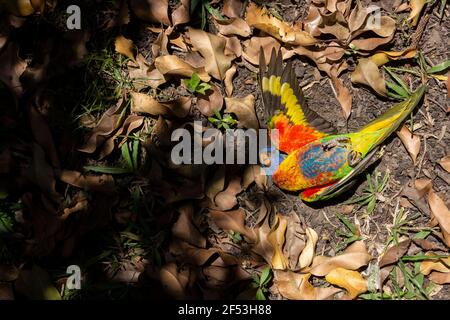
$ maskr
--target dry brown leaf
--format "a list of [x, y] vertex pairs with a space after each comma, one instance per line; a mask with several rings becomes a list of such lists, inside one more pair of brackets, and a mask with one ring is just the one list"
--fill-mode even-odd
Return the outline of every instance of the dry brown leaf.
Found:
[[446, 251], [446, 248], [444, 247], [439, 243], [425, 239], [413, 239], [413, 242], [418, 246], [425, 250], [435, 250]]
[[213, 115], [215, 111], [219, 111], [222, 109], [224, 100], [221, 92], [217, 85], [213, 84], [211, 86], [211, 90], [207, 90], [208, 94], [206, 95], [199, 94], [197, 100], [197, 107], [203, 115], [208, 117]]
[[165, 265], [161, 268], [159, 276], [160, 276], [160, 280], [164, 290], [172, 297], [176, 299], [181, 299], [186, 298], [186, 290], [188, 285], [190, 281], [191, 275], [190, 270], [185, 268], [184, 269], [178, 268], [176, 264], [172, 262]]
[[231, 97], [233, 92], [233, 78], [236, 73], [237, 69], [235, 65], [233, 65], [230, 69], [226, 71], [225, 76], [224, 85], [225, 83], [225, 90], [228, 97]]
[[367, 85], [373, 89], [379, 94], [383, 96], [387, 95], [385, 80], [381, 74], [378, 68], [377, 64], [368, 58], [360, 58], [357, 65], [355, 69], [351, 74], [351, 81], [354, 83], [358, 83], [362, 84]]
[[163, 75], [182, 76], [187, 78], [191, 77], [193, 73], [197, 73], [201, 80], [205, 82], [210, 81], [210, 78], [203, 68], [195, 68], [186, 62], [174, 55], [167, 55], [165, 56], [160, 56], [155, 59], [155, 66], [159, 72]]
[[432, 272], [429, 276], [428, 278], [433, 282], [437, 284], [450, 284], [450, 273], [444, 273], [436, 272]]
[[411, 133], [409, 129], [406, 125], [403, 125], [401, 129], [397, 132], [397, 134], [405, 147], [407, 150], [412, 159], [414, 164], [416, 164], [417, 157], [420, 151], [421, 141], [420, 142], [420, 137]]
[[271, 37], [253, 37], [249, 40], [247, 40], [243, 43], [244, 47], [243, 55], [244, 59], [255, 65], [259, 65], [259, 57], [260, 47], [264, 48], [263, 49], [266, 64], [268, 64], [270, 60], [271, 53], [274, 48], [277, 52], [280, 48], [280, 43], [275, 39]]
[[20, 77], [24, 72], [27, 67], [27, 63], [18, 56], [19, 48], [17, 44], [11, 41], [4, 50], [0, 54], [0, 81], [4, 83], [14, 96], [17, 100], [22, 94], [23, 90], [22, 85], [20, 81]]
[[249, 26], [254, 27], [288, 44], [295, 45], [307, 46], [315, 44], [317, 40], [313, 38], [310, 34], [304, 31], [297, 25], [291, 26], [275, 17], [264, 7], [258, 7], [255, 3], [250, 3], [247, 7], [246, 16], [245, 20]]
[[206, 248], [206, 240], [196, 227], [193, 221], [193, 216], [194, 212], [193, 208], [191, 204], [188, 204], [178, 208], [179, 216], [177, 221], [173, 225], [171, 230], [173, 235], [178, 238], [200, 248]]
[[427, 2], [426, 0], [409, 0], [409, 3], [411, 10], [410, 14], [407, 20], [408, 21], [410, 21], [413, 26], [416, 26], [419, 20], [420, 16], [421, 13], [424, 7]]
[[[287, 227], [285, 235], [285, 241], [283, 247], [283, 255], [288, 259], [288, 269], [294, 271], [301, 270], [301, 264], [308, 264], [310, 252], [312, 252], [311, 260], [312, 260], [314, 247], [314, 238], [315, 234], [314, 231], [310, 230], [305, 226], [296, 212], [293, 211], [284, 217], [287, 219]], [[308, 245], [308, 249], [305, 249], [307, 241], [312, 242]], [[308, 241], [308, 236], [311, 236]], [[313, 250], [310, 250], [312, 246]]]
[[209, 215], [217, 226], [222, 229], [226, 231], [231, 231], [238, 232], [247, 238], [247, 239], [254, 240], [254, 233], [249, 229], [245, 225], [245, 214], [244, 209], [240, 208], [232, 211], [223, 212], [225, 211], [210, 210]]
[[253, 95], [250, 94], [243, 98], [233, 98], [225, 97], [225, 103], [226, 107], [225, 112], [237, 114], [236, 115], [239, 121], [239, 126], [242, 127], [249, 128], [257, 130], [259, 127], [259, 123], [255, 112], [254, 103], [255, 99]]
[[439, 224], [443, 237], [444, 243], [450, 248], [450, 211], [443, 200], [431, 189], [428, 194], [428, 203], [430, 207], [432, 214]]
[[166, 116], [173, 116], [181, 118], [185, 117], [189, 114], [191, 106], [191, 99], [188, 97], [181, 97], [177, 100], [166, 102], [159, 102], [154, 98], [148, 95], [141, 93], [135, 92], [131, 92], [131, 111], [136, 113], [140, 113], [149, 114], [155, 116], [161, 115]]
[[267, 190], [267, 186], [268, 180], [267, 176], [259, 165], [248, 165], [244, 171], [242, 184], [244, 189], [247, 189], [254, 181], [260, 190]]
[[289, 265], [288, 260], [283, 253], [283, 248], [285, 241], [285, 237], [287, 226], [288, 220], [283, 216], [277, 214], [274, 221], [273, 225], [270, 231], [267, 236], [267, 238], [273, 249], [273, 255], [271, 261], [267, 261], [271, 264], [271, 269], [279, 270], [283, 270], [287, 269]]
[[[432, 271], [435, 271], [443, 273], [450, 273], [450, 256], [445, 258], [429, 260], [425, 260], [420, 263], [420, 272], [425, 275], [429, 275]], [[424, 255], [434, 256], [435, 254], [431, 252], [428, 252]]]
[[309, 281], [311, 274], [308, 273], [306, 274], [295, 273], [291, 271], [286, 271], [274, 270], [274, 282], [280, 294], [284, 297], [288, 299], [295, 300], [322, 300], [329, 299], [335, 294], [340, 291], [340, 289], [331, 287], [323, 288], [318, 287], [314, 287]]
[[443, 169], [445, 169], [449, 174], [450, 172], [450, 155], [448, 155], [444, 157], [439, 161], [439, 163]]
[[151, 44], [151, 50], [154, 57], [169, 55], [168, 49], [169, 37], [173, 30], [173, 27], [169, 27], [166, 29], [161, 29], [156, 40]]
[[226, 37], [226, 44], [224, 52], [226, 56], [234, 57], [233, 58], [233, 59], [241, 56], [242, 54], [242, 50], [241, 41], [235, 36], [233, 37]]
[[116, 37], [115, 42], [115, 51], [125, 56], [131, 60], [135, 61], [136, 48], [135, 47], [132, 40], [126, 38], [122, 35], [120, 35]]
[[213, 202], [215, 198], [218, 193], [224, 190], [225, 186], [225, 167], [223, 166], [219, 166], [221, 167], [217, 170], [215, 172], [211, 179], [209, 179], [208, 184], [206, 188], [205, 195]]
[[224, 52], [226, 44], [226, 40], [225, 39], [198, 29], [189, 28], [188, 34], [192, 45], [195, 50], [199, 51], [205, 60], [205, 69], [210, 75], [219, 80], [223, 80], [225, 76], [225, 72], [229, 69], [233, 57], [226, 56]]
[[325, 280], [332, 284], [343, 288], [347, 290], [349, 294], [352, 299], [356, 298], [360, 294], [366, 292], [368, 289], [367, 280], [364, 279], [359, 272], [355, 271], [348, 270], [341, 268], [336, 268], [326, 275]]
[[352, 105], [352, 96], [348, 88], [344, 86], [342, 80], [338, 78], [333, 76], [331, 80], [333, 91], [340, 104], [345, 118], [348, 119], [351, 113]]
[[153, 22], [158, 22], [163, 24], [167, 26], [171, 25], [168, 14], [168, 0], [130, 0], [130, 7], [138, 18], [146, 21]]
[[315, 249], [318, 240], [318, 236], [316, 232], [312, 229], [310, 228], [306, 228], [306, 233], [308, 238], [305, 247], [301, 253], [299, 260], [299, 265], [300, 269], [307, 267], [312, 263], [314, 257]]
[[177, 25], [186, 23], [190, 21], [190, 16], [189, 12], [190, 10], [190, 0], [181, 0], [181, 2], [178, 8], [173, 11], [172, 16], [171, 14], [173, 26], [177, 26]]
[[224, 20], [214, 19], [215, 26], [216, 26], [220, 34], [227, 36], [234, 35], [238, 35], [242, 37], [247, 37], [251, 34], [251, 30], [247, 23], [242, 19], [238, 18], [230, 18], [232, 19]]
[[399, 243], [398, 244], [391, 247], [384, 253], [379, 262], [379, 267], [382, 268], [385, 266], [395, 263], [404, 255], [406, 254], [410, 245], [411, 241], [410, 238]]
[[432, 187], [432, 179], [422, 178], [421, 179], [417, 179], [414, 181], [414, 185], [417, 191], [418, 196], [421, 198], [426, 195], [428, 194]]
[[363, 266], [367, 265], [369, 261], [373, 259], [371, 255], [367, 251], [365, 244], [361, 241], [357, 241], [351, 245], [341, 254], [333, 257], [317, 256], [314, 258], [313, 263], [309, 271], [312, 274], [318, 276], [325, 276], [334, 269], [341, 267], [348, 270], [356, 270]]
[[133, 83], [134, 88], [139, 91], [147, 87], [156, 88], [160, 85], [166, 82], [165, 78], [153, 65], [151, 66], [141, 54], [137, 54], [136, 61], [129, 61], [128, 64], [129, 75]]
[[28, 16], [37, 12], [42, 12], [44, 8], [45, 4], [45, 0], [12, 0], [10, 1], [1, 1], [0, 4], [8, 11], [13, 14], [17, 16], [24, 17]]
[[406, 49], [408, 50], [400, 51], [379, 51], [368, 58], [375, 63], [378, 67], [383, 65], [392, 60], [409, 59], [415, 57], [417, 53], [417, 49]]
[[58, 178], [63, 182], [82, 189], [100, 192], [110, 194], [115, 191], [115, 187], [114, 180], [112, 176], [107, 174], [92, 176], [94, 175], [83, 175], [81, 172], [68, 170], [63, 170], [59, 173]]
[[227, 17], [232, 18], [236, 18], [240, 16], [243, 4], [240, 0], [226, 0], [224, 1], [223, 12]]
[[231, 179], [226, 189], [216, 195], [214, 201], [218, 209], [223, 211], [231, 209], [237, 205], [236, 195], [242, 191], [241, 181], [240, 177], [235, 177]]

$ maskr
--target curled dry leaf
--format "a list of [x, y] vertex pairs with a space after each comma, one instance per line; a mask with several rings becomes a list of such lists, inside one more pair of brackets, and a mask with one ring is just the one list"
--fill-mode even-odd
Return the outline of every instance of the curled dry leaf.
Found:
[[449, 174], [450, 172], [450, 155], [448, 155], [444, 157], [439, 161], [439, 163], [443, 169], [445, 169]]
[[427, 2], [426, 0], [409, 0], [409, 4], [411, 9], [411, 11], [407, 20], [408, 21], [410, 21], [413, 26], [416, 26], [419, 20], [420, 16], [421, 13], [424, 7]]
[[432, 187], [432, 179], [422, 178], [421, 179], [417, 179], [414, 181], [414, 185], [417, 191], [418, 196], [421, 198], [428, 194]]
[[125, 56], [131, 60], [135, 61], [135, 53], [136, 49], [134, 45], [132, 40], [126, 38], [122, 35], [120, 35], [116, 37], [115, 42], [115, 51]]
[[233, 92], [233, 78], [236, 73], [237, 69], [235, 65], [233, 65], [230, 69], [226, 71], [225, 76], [224, 85], [225, 83], [225, 90], [228, 97], [231, 97]]
[[159, 102], [154, 98], [148, 95], [141, 93], [135, 92], [131, 92], [131, 111], [136, 113], [140, 113], [149, 114], [155, 116], [173, 116], [181, 118], [185, 117], [189, 114], [191, 106], [191, 99], [188, 97], [181, 97], [177, 100], [166, 102]]
[[341, 267], [348, 270], [356, 270], [363, 266], [367, 265], [369, 261], [374, 258], [369, 254], [365, 245], [363, 241], [357, 241], [348, 247], [342, 254], [332, 257], [320, 256], [316, 256], [313, 261], [313, 263], [309, 271], [312, 274], [318, 276], [325, 276], [334, 269]]
[[411, 241], [410, 239], [407, 239], [391, 247], [384, 253], [379, 262], [379, 267], [382, 268], [385, 266], [395, 263], [404, 255], [406, 254], [410, 245]]
[[428, 194], [428, 203], [430, 207], [432, 214], [437, 221], [440, 227], [443, 236], [443, 240], [446, 245], [450, 248], [450, 211], [443, 200], [431, 189]]
[[159, 72], [153, 65], [151, 66], [144, 57], [140, 54], [138, 54], [135, 61], [129, 61], [127, 67], [128, 65], [129, 76], [133, 83], [134, 88], [139, 91], [149, 86], [155, 89], [160, 85], [166, 82], [164, 75]]
[[231, 231], [238, 232], [243, 235], [250, 240], [254, 240], [254, 233], [249, 229], [245, 225], [245, 214], [244, 209], [240, 208], [232, 211], [223, 212], [225, 211], [210, 210], [209, 215], [213, 220], [216, 225], [220, 228], [226, 231]]
[[221, 92], [217, 85], [212, 84], [211, 89], [206, 92], [209, 94], [205, 95], [199, 94], [197, 101], [197, 107], [203, 115], [208, 117], [213, 115], [215, 111], [219, 111], [222, 109], [224, 100]]
[[245, 170], [244, 172], [242, 184], [243, 188], [246, 189], [254, 182], [255, 182], [259, 189], [263, 190], [267, 190], [267, 185], [268, 179], [261, 166], [255, 164], [253, 165], [248, 165]]
[[307, 229], [306, 227], [307, 240], [306, 245], [301, 254], [299, 260], [299, 264], [300, 269], [302, 269], [309, 266], [313, 260], [315, 251], [315, 248], [318, 240], [318, 236], [316, 232], [312, 229], [308, 227]]
[[193, 73], [197, 73], [201, 80], [206, 82], [210, 81], [210, 78], [203, 68], [195, 68], [186, 62], [174, 55], [167, 55], [165, 56], [160, 56], [155, 59], [155, 66], [158, 71], [163, 75], [182, 76], [187, 78], [191, 77]]
[[225, 72], [229, 69], [233, 57], [226, 56], [224, 51], [226, 45], [226, 41], [225, 39], [198, 29], [189, 28], [188, 33], [193, 49], [199, 51], [205, 60], [205, 69], [210, 75], [219, 80], [223, 80], [225, 76]]
[[235, 37], [227, 37], [226, 40], [226, 44], [224, 52], [227, 56], [231, 57], [234, 59], [241, 56], [242, 54], [242, 49], [241, 42], [238, 38], [234, 36]]
[[214, 200], [215, 204], [219, 210], [223, 210], [223, 211], [232, 209], [237, 203], [236, 195], [242, 191], [241, 181], [240, 177], [235, 177], [230, 180], [228, 185], [226, 189], [221, 192], [217, 194]]
[[342, 80], [332, 75], [331, 80], [333, 91], [340, 104], [345, 118], [348, 119], [351, 113], [352, 105], [352, 96], [348, 88], [344, 86]]
[[360, 58], [357, 65], [355, 69], [351, 74], [351, 82], [356, 83], [367, 85], [373, 89], [380, 95], [385, 96], [387, 95], [385, 80], [381, 74], [378, 68], [377, 64], [368, 58]]
[[10, 1], [1, 1], [0, 4], [2, 6], [4, 6], [4, 9], [17, 16], [24, 17], [31, 15], [38, 12], [41, 13], [43, 12], [45, 5], [45, 0], [12, 0]]
[[224, 1], [223, 12], [227, 17], [232, 18], [236, 18], [240, 16], [243, 5], [243, 3], [239, 0], [226, 0]]
[[340, 289], [331, 287], [323, 288], [318, 287], [314, 287], [309, 281], [311, 274], [308, 273], [306, 274], [295, 273], [291, 271], [286, 271], [274, 270], [274, 282], [278, 290], [282, 296], [288, 299], [295, 300], [322, 300], [329, 299], [335, 294], [340, 291]]
[[95, 176], [91, 175], [83, 175], [81, 172], [68, 170], [62, 170], [59, 174], [58, 178], [63, 182], [82, 189], [100, 192], [110, 194], [115, 191], [115, 187], [114, 180], [111, 175], [104, 174]]
[[216, 26], [220, 34], [227, 36], [234, 35], [238, 35], [244, 37], [248, 37], [251, 33], [250, 27], [248, 25], [243, 19], [239, 18], [230, 18], [232, 19], [224, 20], [214, 19], [215, 26]]
[[205, 194], [212, 202], [215, 198], [218, 193], [224, 190], [225, 184], [225, 167], [223, 166], [219, 166], [221, 167], [217, 170], [215, 172], [211, 179], [209, 179]]
[[[450, 273], [450, 257], [446, 257], [446, 258], [427, 260], [422, 261], [420, 264], [420, 272], [425, 275], [429, 275], [432, 271], [435, 271], [443, 273]], [[431, 256], [435, 255], [435, 254], [431, 252], [427, 252], [425, 255]]]
[[397, 134], [407, 150], [412, 159], [414, 164], [416, 164], [417, 157], [420, 151], [421, 142], [419, 137], [410, 132], [409, 128], [405, 125], [403, 125], [401, 129], [402, 130], [397, 131]]
[[276, 18], [264, 7], [258, 7], [255, 3], [250, 3], [247, 7], [246, 15], [245, 19], [249, 26], [254, 27], [288, 44], [295, 45], [307, 46], [315, 44], [317, 40], [313, 38], [310, 34], [301, 29], [299, 25], [289, 25], [285, 22]]
[[428, 278], [433, 282], [437, 284], [450, 284], [450, 273], [444, 273], [436, 272], [432, 272], [429, 276]]
[[259, 123], [255, 112], [254, 103], [255, 99], [253, 95], [250, 94], [243, 98], [225, 98], [225, 103], [226, 107], [225, 112], [237, 114], [236, 115], [239, 121], [239, 126], [242, 127], [249, 128], [257, 130], [259, 127]]
[[163, 24], [167, 26], [171, 25], [168, 14], [168, 0], [130, 0], [130, 7], [138, 18], [146, 21], [153, 22], [158, 22]]
[[395, 60], [406, 59], [410, 59], [415, 57], [417, 53], [417, 49], [406, 49], [408, 50], [400, 51], [379, 51], [370, 57], [368, 58], [372, 61], [378, 66], [381, 66], [385, 64], [390, 61]]
[[277, 270], [283, 270], [287, 269], [288, 265], [288, 260], [283, 253], [283, 246], [285, 242], [285, 237], [287, 226], [288, 221], [286, 217], [277, 214], [274, 221], [273, 225], [270, 231], [267, 236], [267, 238], [273, 249], [273, 254], [272, 258], [270, 262], [271, 268]]
[[192, 205], [188, 204], [183, 206], [178, 209], [179, 215], [178, 219], [172, 227], [172, 234], [176, 237], [188, 243], [201, 248], [206, 248], [206, 240], [199, 231], [195, 225], [193, 221], [193, 217], [194, 211]]
[[181, 299], [186, 298], [187, 295], [186, 290], [191, 279], [192, 274], [189, 268], [178, 268], [176, 264], [172, 262], [167, 264], [162, 267], [159, 274], [161, 283], [165, 292], [175, 299]]
[[186, 23], [190, 21], [190, 13], [189, 15], [190, 7], [190, 0], [181, 0], [179, 7], [173, 11], [172, 16], [171, 14], [173, 26]]
[[330, 283], [346, 289], [352, 299], [356, 298], [360, 294], [366, 292], [368, 288], [367, 280], [363, 278], [359, 272], [350, 270], [347, 270], [343, 268], [336, 268], [326, 275], [325, 279]]

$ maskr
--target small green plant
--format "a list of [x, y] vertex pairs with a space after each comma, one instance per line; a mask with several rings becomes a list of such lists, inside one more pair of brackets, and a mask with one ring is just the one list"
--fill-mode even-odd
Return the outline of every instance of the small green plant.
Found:
[[238, 244], [239, 243], [243, 240], [242, 237], [242, 235], [238, 232], [237, 232], [232, 231], [228, 234], [230, 238], [233, 242], [234, 243]]
[[197, 73], [193, 73], [190, 79], [184, 79], [183, 82], [184, 84], [191, 93], [199, 93], [205, 95], [207, 90], [211, 90], [211, 85], [207, 84], [209, 83], [202, 82], [200, 78]]
[[215, 19], [221, 20], [225, 20], [225, 19], [222, 15], [218, 9], [212, 7], [210, 3], [206, 0], [192, 0], [190, 4], [190, 11], [191, 15], [196, 12], [199, 5], [201, 6], [200, 12], [201, 22], [201, 29], [204, 30], [206, 25], [207, 19], [207, 12], [215, 17]]
[[226, 129], [230, 129], [237, 124], [237, 121], [229, 114], [222, 115], [217, 111], [214, 112], [215, 117], [209, 117], [208, 120], [210, 122], [214, 125], [219, 129], [223, 128]]
[[[411, 94], [411, 93], [407, 85], [399, 75], [394, 72], [394, 70], [400, 70], [398, 69], [384, 66], [384, 70], [388, 71], [387, 72], [394, 81], [386, 81], [387, 91], [388, 95], [393, 98], [400, 100], [405, 100], [409, 98]], [[400, 69], [404, 71], [409, 69]]]
[[256, 274], [257, 273], [253, 274], [253, 280], [252, 287], [257, 288], [256, 295], [256, 299], [259, 300], [266, 300], [266, 298], [265, 294], [268, 290], [267, 286], [271, 280], [272, 279], [272, 275], [271, 270], [269, 266], [266, 266], [261, 273], [260, 277]]
[[367, 204], [366, 213], [371, 214], [374, 210], [377, 202], [380, 198], [382, 193], [386, 187], [389, 180], [389, 171], [386, 171], [385, 175], [381, 179], [381, 172], [375, 171], [373, 179], [368, 173], [367, 176], [367, 187], [363, 191], [363, 195], [352, 198], [343, 204], [359, 204], [361, 208]]
[[336, 236], [343, 238], [343, 239], [338, 245], [335, 251], [339, 251], [343, 249], [349, 245], [354, 242], [362, 239], [359, 231], [358, 228], [349, 221], [349, 219], [342, 215], [338, 213], [336, 213], [337, 218], [339, 219], [341, 223], [345, 226], [345, 230], [340, 230], [339, 228], [336, 232]]

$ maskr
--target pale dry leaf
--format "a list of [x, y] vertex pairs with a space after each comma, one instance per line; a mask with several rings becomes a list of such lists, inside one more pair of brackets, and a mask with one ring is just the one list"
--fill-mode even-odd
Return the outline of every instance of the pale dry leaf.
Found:
[[218, 170], [216, 170], [214, 174], [210, 180], [209, 179], [208, 184], [206, 188], [205, 195], [213, 202], [215, 198], [218, 193], [224, 190], [225, 186], [225, 169], [222, 165]]
[[375, 90], [378, 94], [382, 96], [386, 96], [387, 92], [386, 88], [385, 81], [378, 68], [377, 64], [368, 58], [360, 58], [357, 65], [355, 69], [351, 74], [351, 82], [356, 83], [363, 84], [368, 86]]
[[277, 270], [283, 270], [287, 269], [289, 265], [288, 263], [288, 259], [284, 256], [283, 252], [283, 248], [285, 241], [285, 237], [287, 226], [288, 220], [283, 215], [277, 214], [274, 221], [273, 225], [270, 231], [267, 236], [269, 242], [273, 249], [273, 254], [272, 258], [270, 262], [271, 268]]
[[180, 24], [184, 24], [189, 22], [190, 20], [190, 13], [189, 15], [190, 7], [190, 0], [181, 0], [180, 5], [171, 14], [173, 26], [176, 26]]
[[210, 210], [209, 215], [217, 226], [218, 227], [226, 231], [231, 231], [238, 232], [250, 240], [254, 240], [254, 235], [252, 231], [245, 226], [245, 213], [243, 209], [239, 208], [240, 209], [224, 212], [226, 211]]
[[436, 272], [432, 272], [429, 276], [428, 278], [433, 282], [440, 285], [445, 284], [450, 284], [450, 273], [444, 273]]
[[175, 55], [168, 55], [164, 56], [160, 56], [155, 59], [155, 66], [158, 71], [163, 75], [179, 76], [187, 77], [188, 78], [192, 76], [192, 74], [197, 73], [199, 77], [202, 81], [206, 82], [210, 81], [210, 78], [203, 68], [195, 68]]
[[401, 129], [397, 132], [397, 134], [405, 147], [407, 150], [412, 159], [414, 164], [416, 164], [417, 157], [420, 151], [421, 144], [420, 137], [411, 133], [409, 129], [406, 125], [403, 125]]
[[356, 270], [363, 266], [367, 265], [369, 261], [373, 259], [373, 258], [368, 252], [364, 242], [360, 241], [356, 241], [351, 245], [341, 254], [332, 257], [320, 256], [316, 256], [313, 261], [312, 265], [308, 272], [314, 275], [319, 276], [325, 276], [334, 269], [340, 267], [349, 270]]
[[343, 84], [342, 80], [338, 78], [333, 76], [331, 80], [333, 91], [336, 97], [340, 104], [345, 118], [348, 119], [351, 113], [352, 107], [352, 96], [349, 89]]
[[418, 196], [421, 198], [426, 195], [428, 194], [432, 187], [432, 181], [431, 179], [423, 178], [419, 178], [421, 179], [417, 179], [414, 181], [414, 185], [417, 191]]
[[135, 61], [135, 57], [136, 49], [132, 40], [126, 38], [122, 35], [120, 35], [116, 37], [115, 42], [115, 51], [125, 56], [131, 60]]
[[240, 16], [243, 5], [243, 3], [239, 0], [224, 0], [223, 12], [227, 17], [232, 18], [236, 18]]
[[404, 255], [406, 254], [410, 245], [411, 241], [410, 239], [407, 239], [391, 247], [384, 253], [379, 262], [379, 267], [382, 268], [385, 266], [395, 263]]
[[251, 30], [246, 21], [240, 18], [231, 18], [227, 20], [224, 20], [214, 19], [214, 23], [220, 34], [225, 35], [223, 36], [237, 35], [243, 37], [247, 37], [251, 34]]
[[225, 112], [237, 114], [236, 115], [239, 121], [239, 126], [247, 128], [256, 130], [259, 128], [259, 124], [258, 120], [256, 116], [254, 105], [255, 100], [254, 95], [250, 94], [243, 98], [238, 98], [232, 97], [234, 98], [225, 97], [225, 103], [226, 107]]
[[230, 180], [226, 189], [216, 195], [214, 201], [218, 209], [223, 211], [231, 209], [237, 205], [237, 200], [236, 195], [242, 191], [241, 181], [240, 177], [235, 177]]
[[174, 236], [192, 245], [202, 248], [206, 248], [206, 240], [195, 225], [193, 221], [193, 216], [194, 212], [193, 208], [191, 204], [187, 204], [177, 209], [179, 215], [178, 219], [173, 225], [171, 230], [173, 235]]
[[241, 57], [242, 53], [242, 48], [241, 41], [235, 36], [231, 37], [226, 37], [226, 44], [224, 52], [226, 56], [229, 56], [235, 58]]
[[[435, 259], [425, 260], [420, 263], [420, 272], [425, 275], [429, 275], [432, 271], [435, 271], [443, 273], [450, 273], [450, 257], [445, 257], [447, 258]], [[436, 255], [432, 252], [428, 252], [424, 255], [431, 256]]]
[[233, 57], [226, 56], [224, 52], [226, 44], [226, 40], [225, 39], [198, 29], [189, 28], [188, 34], [194, 50], [198, 50], [205, 60], [205, 69], [210, 75], [219, 80], [223, 80], [225, 76], [225, 72], [229, 69]]
[[267, 176], [262, 169], [261, 166], [255, 164], [253, 165], [248, 165], [244, 171], [242, 184], [244, 189], [246, 189], [254, 182], [255, 182], [259, 189], [262, 190], [267, 190], [267, 186], [268, 180]]
[[379, 67], [383, 65], [392, 60], [410, 59], [415, 57], [417, 53], [417, 49], [407, 49], [403, 51], [379, 51], [368, 58], [372, 61]]
[[179, 269], [175, 263], [171, 262], [161, 267], [159, 274], [160, 280], [164, 290], [175, 299], [182, 299], [186, 297], [186, 289], [189, 282], [190, 276], [189, 269]]
[[443, 200], [431, 189], [428, 194], [428, 203], [430, 207], [432, 214], [437, 221], [440, 227], [443, 236], [443, 240], [446, 245], [450, 248], [450, 211]]
[[440, 166], [444, 169], [449, 173], [450, 173], [450, 155], [448, 155], [444, 157], [439, 161]]
[[368, 287], [367, 280], [363, 278], [359, 272], [350, 270], [347, 270], [343, 268], [336, 268], [326, 275], [325, 280], [330, 283], [337, 286], [341, 287], [347, 290], [351, 298], [354, 299], [359, 295], [367, 291]]
[[233, 92], [233, 78], [236, 73], [237, 70], [236, 65], [233, 65], [230, 69], [226, 71], [225, 76], [224, 85], [225, 83], [225, 90], [228, 97], [231, 97]]
[[151, 22], [158, 22], [163, 24], [167, 26], [171, 25], [168, 14], [168, 0], [130, 0], [130, 7], [137, 17], [140, 19]]
[[408, 21], [414, 26], [416, 26], [419, 20], [420, 16], [421, 13], [424, 7], [427, 2], [426, 0], [409, 0], [409, 6], [410, 4], [411, 11], [407, 20]]
[[331, 287], [322, 288], [318, 287], [314, 287], [309, 281], [311, 274], [308, 273], [304, 274], [299, 273], [295, 273], [291, 271], [286, 271], [274, 270], [274, 282], [280, 294], [284, 297], [288, 299], [295, 300], [323, 300], [332, 298], [334, 294], [340, 291], [340, 289]]
[[149, 114], [155, 116], [163, 115], [164, 116], [173, 116], [181, 118], [185, 117], [189, 114], [191, 106], [191, 99], [188, 97], [181, 97], [177, 100], [166, 102], [159, 102], [154, 98], [146, 94], [142, 93], [135, 92], [131, 92], [131, 111], [136, 113], [140, 113]]
[[129, 72], [129, 76], [133, 83], [134, 88], [139, 91], [150, 86], [152, 88], [156, 89], [160, 85], [166, 82], [164, 75], [159, 72], [154, 66], [149, 64], [145, 58], [140, 54], [138, 54], [135, 61], [129, 61], [127, 66]]
[[312, 263], [314, 257], [315, 249], [318, 240], [318, 236], [316, 232], [312, 229], [308, 227], [307, 229], [306, 227], [307, 240], [306, 245], [301, 254], [299, 259], [300, 269], [307, 267]]

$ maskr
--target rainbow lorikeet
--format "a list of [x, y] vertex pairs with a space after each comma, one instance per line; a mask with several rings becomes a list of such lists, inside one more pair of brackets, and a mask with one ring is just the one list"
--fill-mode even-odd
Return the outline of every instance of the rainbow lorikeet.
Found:
[[302, 200], [309, 202], [328, 199], [348, 189], [355, 180], [353, 178], [364, 170], [371, 163], [380, 145], [389, 135], [395, 131], [420, 101], [427, 87], [422, 86], [406, 100], [394, 105], [383, 114], [356, 132], [342, 134], [338, 134], [332, 125], [308, 107], [290, 62], [283, 68], [281, 52], [276, 53], [273, 49], [268, 67], [266, 67], [264, 54], [261, 48], [260, 57], [260, 85], [269, 128], [278, 130], [276, 147], [282, 155], [279, 166], [275, 170], [272, 177], [273, 182], [280, 188], [290, 191], [300, 191], [300, 196]]

